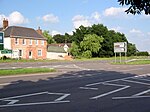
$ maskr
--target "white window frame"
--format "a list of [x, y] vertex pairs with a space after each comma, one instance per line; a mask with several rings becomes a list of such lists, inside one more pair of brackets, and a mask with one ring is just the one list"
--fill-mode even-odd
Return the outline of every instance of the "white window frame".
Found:
[[[42, 50], [40, 48], [37, 52], [38, 56], [42, 56]], [[39, 52], [40, 52], [40, 53], [39, 54]]]
[[44, 45], [44, 40], [41, 40], [41, 45]]
[[38, 40], [35, 40], [35, 44], [38, 45]]
[[32, 39], [29, 40], [29, 45], [32, 45]]

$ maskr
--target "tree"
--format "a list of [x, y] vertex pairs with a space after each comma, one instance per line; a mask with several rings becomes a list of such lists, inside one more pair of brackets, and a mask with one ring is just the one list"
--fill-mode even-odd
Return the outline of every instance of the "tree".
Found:
[[95, 34], [88, 34], [87, 36], [86, 34], [83, 40], [80, 44], [81, 49], [83, 52], [85, 57], [85, 54], [88, 54], [89, 55], [91, 51], [91, 54], [95, 53], [99, 53], [98, 52], [101, 47], [101, 43], [103, 42], [103, 37], [98, 36]]
[[65, 36], [64, 35], [56, 34], [58, 35], [54, 35], [53, 38], [57, 43], [65, 43]]
[[72, 42], [71, 47], [69, 50], [70, 54], [75, 57], [78, 57], [80, 54], [80, 49], [78, 45], [74, 42]]
[[119, 0], [117, 1], [121, 4], [119, 5], [129, 5], [129, 8], [124, 12], [127, 12], [128, 15], [128, 13], [137, 14], [141, 14], [141, 13], [143, 10], [145, 14], [148, 15], [150, 14], [150, 0]]
[[43, 33], [43, 36], [47, 38], [47, 40], [48, 44], [55, 43], [55, 41], [49, 33], [50, 32], [45, 30]]

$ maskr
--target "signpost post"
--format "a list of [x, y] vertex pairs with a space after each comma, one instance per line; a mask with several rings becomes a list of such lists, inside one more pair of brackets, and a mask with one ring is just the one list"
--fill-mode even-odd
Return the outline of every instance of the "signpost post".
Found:
[[127, 46], [127, 42], [116, 42], [118, 43], [114, 43], [114, 47], [115, 59], [115, 64], [116, 62], [116, 53], [120, 53], [120, 64], [121, 62], [121, 53], [125, 53], [125, 60], [126, 60]]

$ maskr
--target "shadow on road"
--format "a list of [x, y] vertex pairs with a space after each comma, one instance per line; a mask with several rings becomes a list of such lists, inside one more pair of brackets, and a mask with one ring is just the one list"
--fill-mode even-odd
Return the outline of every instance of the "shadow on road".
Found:
[[[103, 85], [97, 85], [96, 83], [104, 82], [112, 80], [121, 79], [128, 77], [133, 77], [137, 75], [135, 74], [124, 73], [112, 71], [94, 70], [83, 70], [81, 71], [73, 71], [65, 73], [56, 77], [49, 77], [46, 79], [40, 79], [37, 81], [24, 80], [24, 79], [12, 82], [8, 85], [4, 86], [0, 90], [0, 106], [2, 105], [6, 105], [6, 107], [0, 107], [0, 112], [128, 112], [136, 112], [146, 112], [150, 111], [150, 108], [148, 107], [141, 108], [140, 105], [144, 106], [148, 106], [147, 102], [150, 100], [145, 100], [145, 104], [143, 105], [144, 101], [142, 99], [141, 101], [137, 103], [132, 100], [114, 101], [111, 98], [112, 93], [111, 95], [110, 93], [110, 97], [95, 100], [91, 100], [90, 97], [100, 94], [109, 93], [108, 89], [109, 90], [113, 91], [113, 89], [118, 89], [118, 87], [111, 87]], [[85, 90], [79, 88], [81, 87], [88, 87], [87, 85], [91, 85], [89, 84], [93, 85], [86, 89], [88, 90]], [[99, 90], [98, 91], [94, 90], [94, 88], [98, 88]], [[30, 104], [28, 105], [19, 105], [20, 104]], [[49, 103], [42, 103], [44, 102], [51, 102]], [[14, 106], [9, 106], [12, 105]]]

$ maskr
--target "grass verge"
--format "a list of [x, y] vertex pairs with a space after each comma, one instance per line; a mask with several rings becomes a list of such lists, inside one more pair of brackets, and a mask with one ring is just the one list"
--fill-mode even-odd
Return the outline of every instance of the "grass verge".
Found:
[[124, 62], [120, 62], [122, 63], [116, 62], [118, 63], [113, 62], [112, 64], [115, 64], [120, 65], [118, 64], [123, 65], [139, 65], [150, 64], [150, 60], [134, 60], [136, 61]]
[[57, 71], [55, 69], [45, 68], [19, 68], [17, 69], [4, 69], [0, 70], [0, 76], [13, 75], [26, 74], [39, 73], [53, 72]]

